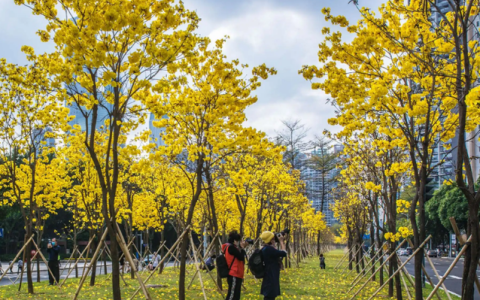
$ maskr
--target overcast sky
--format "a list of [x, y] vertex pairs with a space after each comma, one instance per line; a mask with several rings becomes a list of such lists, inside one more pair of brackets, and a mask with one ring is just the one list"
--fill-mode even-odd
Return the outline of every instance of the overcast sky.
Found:
[[[326, 6], [331, 7], [333, 15], [344, 14], [350, 22], [356, 22], [359, 17], [357, 8], [347, 0], [238, 0], [234, 1], [214, 0], [184, 0], [186, 7], [196, 11], [202, 20], [198, 32], [215, 40], [229, 34], [230, 38], [226, 45], [225, 51], [229, 59], [239, 59], [241, 63], [248, 63], [251, 67], [264, 63], [277, 69], [278, 74], [265, 81], [257, 92], [259, 98], [257, 103], [247, 109], [247, 125], [257, 128], [272, 136], [283, 127], [280, 121], [300, 119], [310, 130], [309, 137], [322, 133], [323, 129], [336, 130], [327, 124], [327, 119], [333, 116], [333, 108], [324, 101], [329, 97], [322, 92], [311, 90], [310, 83], [306, 81], [297, 72], [304, 64], [318, 64], [317, 53], [319, 44], [323, 39], [321, 29], [328, 25], [321, 13], [321, 9]], [[9, 62], [22, 64], [26, 63], [24, 56], [20, 51], [21, 45], [29, 45], [35, 47], [37, 53], [53, 50], [53, 45], [42, 43], [34, 32], [46, 26], [42, 17], [32, 15], [28, 8], [14, 5], [13, 0], [0, 0], [0, 57], [6, 58]], [[360, 5], [377, 8], [383, 0], [359, 0]]]

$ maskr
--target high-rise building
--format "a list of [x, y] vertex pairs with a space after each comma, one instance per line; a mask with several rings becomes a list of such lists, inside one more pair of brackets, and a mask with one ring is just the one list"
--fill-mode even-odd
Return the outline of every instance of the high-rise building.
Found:
[[[73, 125], [81, 125], [82, 131], [86, 130], [87, 126], [91, 126], [92, 118], [92, 110], [86, 110], [83, 106], [82, 110], [79, 109], [77, 104], [73, 103], [69, 106], [66, 102], [65, 105], [70, 111], [70, 115], [76, 117], [68, 123], [73, 127]], [[104, 99], [103, 94], [99, 97], [99, 103], [97, 113], [96, 128], [97, 130], [104, 125], [105, 120], [109, 119], [111, 114], [113, 110], [114, 105], [109, 103]], [[67, 86], [67, 90], [74, 94], [84, 93], [88, 94], [85, 88], [76, 83], [70, 86]], [[107, 86], [104, 92], [113, 92], [113, 87]]]
[[[149, 122], [149, 129], [151, 132], [150, 137], [151, 141], [155, 143], [157, 147], [166, 145], [164, 141], [160, 135], [164, 132], [165, 132], [165, 128], [155, 127], [153, 124], [154, 121], [158, 121], [157, 120], [152, 112], [150, 115]], [[162, 115], [162, 119], [165, 119], [169, 117], [165, 114], [163, 117]]]
[[[37, 148], [37, 152], [41, 152], [41, 148], [46, 147], [51, 148], [55, 147], [55, 139], [52, 137], [45, 137], [46, 134], [52, 132], [52, 130], [49, 126], [45, 128], [37, 128], [33, 130], [33, 139], [35, 144]], [[45, 144], [42, 143], [45, 142]]]
[[[312, 157], [321, 155], [320, 150], [314, 150], [309, 153], [302, 153], [297, 157], [302, 160], [301, 167], [301, 177], [304, 181], [306, 186], [305, 188], [306, 196], [316, 211], [322, 211], [324, 215], [324, 219], [328, 227], [339, 221], [334, 216], [332, 208], [335, 202], [335, 196], [332, 190], [337, 186], [338, 182], [335, 180], [340, 171], [341, 170], [336, 168], [329, 170], [326, 174], [322, 174], [322, 170], [315, 169], [312, 165], [306, 162], [311, 161]], [[334, 145], [333, 149], [333, 153], [338, 155], [336, 159], [341, 159], [340, 153], [343, 151], [343, 145]], [[322, 193], [323, 195], [323, 208], [322, 205]]]

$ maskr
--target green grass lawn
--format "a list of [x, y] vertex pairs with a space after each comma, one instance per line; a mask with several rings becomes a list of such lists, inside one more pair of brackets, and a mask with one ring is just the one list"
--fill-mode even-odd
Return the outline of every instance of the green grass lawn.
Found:
[[[292, 299], [349, 299], [352, 294], [347, 294], [350, 284], [357, 274], [353, 272], [341, 275], [342, 271], [334, 271], [333, 268], [343, 255], [343, 251], [337, 250], [326, 254], [327, 269], [321, 271], [319, 267], [318, 258], [311, 258], [301, 263], [299, 267], [295, 265], [281, 273], [281, 285], [282, 297], [278, 297], [277, 300]], [[63, 288], [48, 286], [48, 282], [34, 283], [35, 295], [26, 294], [26, 285], [22, 285], [22, 291], [18, 293], [18, 285], [0, 287], [0, 299], [12, 299], [16, 300], [31, 299], [73, 299], [79, 279], [72, 278], [67, 281]], [[152, 299], [178, 299], [178, 278], [179, 270], [175, 268], [167, 268], [163, 274], [155, 274], [147, 284], [162, 284], [164, 287], [148, 289]], [[110, 279], [105, 276], [97, 276], [97, 283], [94, 287], [90, 287], [88, 278], [80, 294], [79, 299], [111, 299], [112, 292]], [[259, 294], [261, 282], [248, 274], [245, 279], [245, 288], [242, 293], [242, 299], [264, 299]], [[225, 299], [216, 289], [215, 285], [211, 279], [206, 273], [202, 271], [202, 277], [204, 281], [207, 299]], [[122, 282], [122, 291], [123, 299], [129, 299], [138, 286], [138, 281], [127, 274], [125, 278], [127, 286]], [[204, 299], [198, 277], [187, 292], [187, 299]], [[378, 283], [372, 282], [366, 286], [364, 291], [358, 295], [356, 299], [367, 299], [378, 287]], [[186, 267], [188, 271], [186, 282], [187, 286], [194, 273], [194, 266], [190, 265]], [[387, 299], [387, 287], [374, 299]], [[423, 294], [427, 295], [432, 289], [428, 285]], [[144, 299], [143, 294], [140, 292], [135, 299]], [[443, 291], [440, 291], [442, 299], [447, 299]], [[404, 299], [408, 299], [404, 290]], [[455, 297], [452, 294], [452, 299], [460, 299]], [[146, 278], [147, 273], [141, 275]], [[224, 287], [228, 286], [225, 281]]]

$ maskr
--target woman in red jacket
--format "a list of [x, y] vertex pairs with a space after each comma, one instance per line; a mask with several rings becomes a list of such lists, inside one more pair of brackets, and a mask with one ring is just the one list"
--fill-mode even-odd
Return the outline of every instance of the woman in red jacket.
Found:
[[222, 245], [222, 252], [224, 253], [227, 263], [229, 267], [229, 274], [227, 278], [228, 286], [229, 286], [227, 295], [226, 300], [240, 300], [241, 289], [244, 277], [244, 273], [246, 253], [243, 248], [246, 246], [246, 242], [242, 240], [241, 235], [235, 230], [229, 233], [228, 243]]

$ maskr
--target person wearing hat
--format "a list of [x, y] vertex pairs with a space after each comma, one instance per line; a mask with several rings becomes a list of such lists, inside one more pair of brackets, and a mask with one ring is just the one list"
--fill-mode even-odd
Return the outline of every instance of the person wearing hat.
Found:
[[262, 254], [264, 262], [265, 267], [265, 271], [262, 283], [261, 289], [261, 293], [264, 297], [264, 300], [268, 300], [275, 299], [276, 297], [281, 295], [280, 290], [280, 281], [281, 259], [287, 256], [286, 248], [284, 241], [286, 236], [282, 235], [278, 235], [277, 238], [278, 238], [281, 250], [276, 249], [275, 244], [275, 234], [269, 231], [264, 231], [260, 237], [265, 245], [262, 249]]

